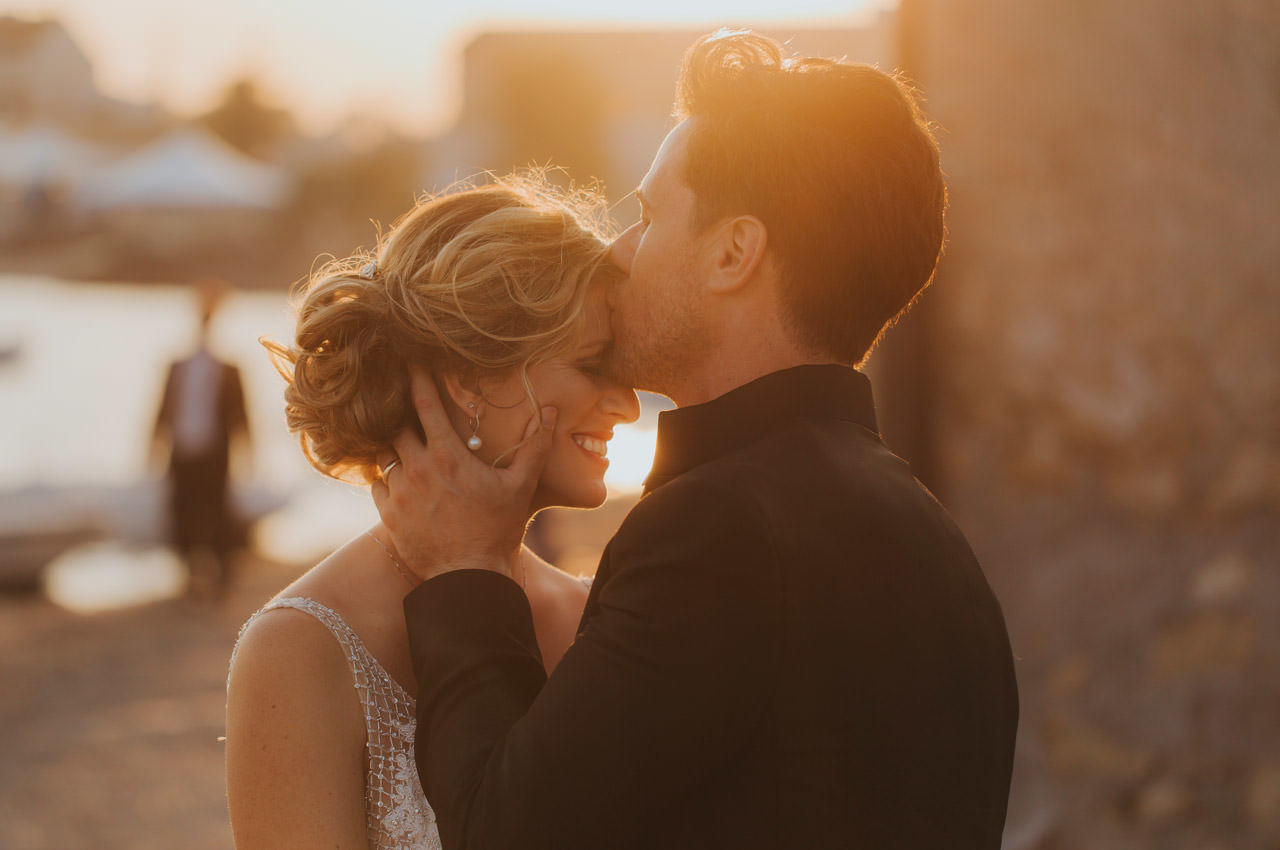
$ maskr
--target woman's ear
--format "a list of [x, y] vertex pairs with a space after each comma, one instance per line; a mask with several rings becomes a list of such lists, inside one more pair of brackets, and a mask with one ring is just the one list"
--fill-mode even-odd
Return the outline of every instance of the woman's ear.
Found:
[[446, 396], [463, 412], [469, 414], [479, 405], [483, 398], [476, 381], [465, 379], [458, 373], [452, 370], [444, 370], [439, 373], [439, 383]]

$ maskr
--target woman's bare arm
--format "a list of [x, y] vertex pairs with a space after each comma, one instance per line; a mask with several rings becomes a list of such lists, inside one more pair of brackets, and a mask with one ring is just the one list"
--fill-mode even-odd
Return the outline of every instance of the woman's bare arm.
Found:
[[286, 850], [290, 848], [368, 849], [365, 814], [365, 736], [363, 714], [343, 652], [327, 628], [304, 612], [281, 608], [261, 615], [249, 626], [241, 640], [229, 681], [227, 715], [227, 792], [235, 843], [238, 850]]

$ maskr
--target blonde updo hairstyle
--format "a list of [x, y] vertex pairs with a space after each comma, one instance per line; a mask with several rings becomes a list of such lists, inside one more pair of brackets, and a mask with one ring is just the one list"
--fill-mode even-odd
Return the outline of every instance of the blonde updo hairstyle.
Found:
[[303, 284], [292, 346], [263, 341], [284, 378], [287, 422], [313, 467], [333, 478], [368, 483], [377, 477], [376, 457], [403, 428], [417, 422], [408, 386], [408, 364], [419, 364], [436, 373], [446, 369], [468, 378], [519, 369], [534, 416], [539, 409], [528, 378], [528, 368], [577, 344], [589, 285], [607, 270], [607, 216], [597, 194], [556, 190], [537, 176], [500, 178], [488, 185], [459, 187], [421, 201], [380, 238], [376, 252], [329, 261]]

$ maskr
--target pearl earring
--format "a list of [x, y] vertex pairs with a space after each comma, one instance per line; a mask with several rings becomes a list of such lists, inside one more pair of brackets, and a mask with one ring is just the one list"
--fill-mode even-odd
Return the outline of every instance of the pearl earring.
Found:
[[472, 431], [472, 435], [466, 442], [468, 449], [474, 452], [479, 450], [483, 444], [481, 439], [478, 434], [479, 424], [479, 414], [476, 410], [474, 402], [470, 402], [467, 406], [474, 413], [470, 420], [470, 426]]

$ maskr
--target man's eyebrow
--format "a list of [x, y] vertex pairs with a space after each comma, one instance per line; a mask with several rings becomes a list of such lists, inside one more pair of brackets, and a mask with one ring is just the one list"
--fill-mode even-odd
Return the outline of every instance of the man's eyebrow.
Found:
[[647, 197], [640, 187], [637, 187], [634, 191], [634, 195], [642, 207], [646, 209], [652, 209]]

